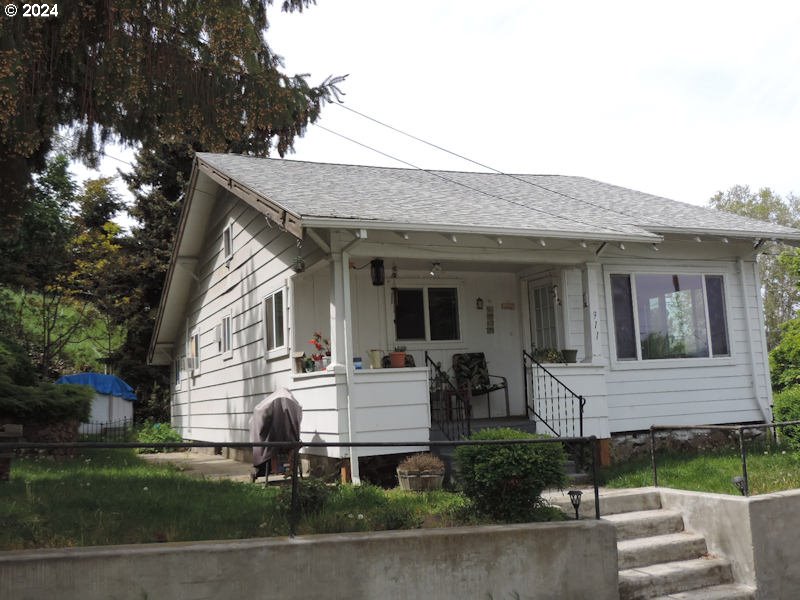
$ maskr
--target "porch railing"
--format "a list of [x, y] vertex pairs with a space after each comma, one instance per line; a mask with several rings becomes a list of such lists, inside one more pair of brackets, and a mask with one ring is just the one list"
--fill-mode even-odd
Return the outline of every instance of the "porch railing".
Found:
[[433, 361], [426, 350], [425, 355], [425, 364], [431, 370], [430, 385], [430, 396], [431, 418], [433, 424], [438, 427], [449, 440], [456, 441], [471, 434], [471, 419], [468, 401], [464, 393], [458, 389], [446, 372], [441, 369], [440, 364]]
[[586, 401], [584, 397], [574, 392], [538, 361], [527, 351], [523, 350], [523, 363], [525, 387], [526, 409], [528, 416], [533, 416], [557, 437], [578, 437], [583, 436], [583, 423], [584, 409]]

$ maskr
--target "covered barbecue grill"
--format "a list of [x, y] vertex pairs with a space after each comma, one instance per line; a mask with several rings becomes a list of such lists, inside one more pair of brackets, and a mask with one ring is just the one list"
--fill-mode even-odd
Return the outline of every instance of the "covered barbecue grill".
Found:
[[[300, 440], [300, 426], [302, 418], [302, 408], [289, 390], [284, 388], [279, 388], [258, 404], [254, 408], [250, 423], [250, 435], [252, 443], [263, 442], [295, 442]], [[274, 469], [273, 464], [277, 464], [277, 459], [280, 449], [253, 446], [253, 463], [254, 467], [251, 477], [252, 481], [261, 476], [267, 477]]]

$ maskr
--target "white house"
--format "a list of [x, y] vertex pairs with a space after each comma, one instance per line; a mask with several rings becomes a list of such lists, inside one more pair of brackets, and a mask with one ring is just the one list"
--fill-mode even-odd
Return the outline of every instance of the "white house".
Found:
[[[187, 439], [246, 442], [252, 406], [280, 385], [289, 388], [303, 405], [302, 437], [307, 441], [426, 441], [439, 427], [456, 436], [470, 419], [519, 417], [535, 421], [539, 430], [577, 436], [576, 401], [565, 387], [586, 400], [582, 431], [607, 440], [612, 434], [647, 429], [650, 425], [748, 422], [769, 420], [771, 396], [756, 256], [764, 239], [800, 242], [800, 231], [674, 201], [580, 177], [446, 172], [313, 163], [215, 154], [197, 154], [149, 353], [151, 364], [173, 364], [172, 421]], [[484, 352], [489, 372], [507, 379], [508, 406], [503, 391], [470, 399], [449, 390], [431, 362], [452, 378], [453, 354]], [[316, 331], [331, 341], [330, 368], [306, 373], [296, 355], [316, 352], [309, 340]], [[369, 369], [371, 350], [389, 351], [404, 345], [416, 367]], [[523, 354], [535, 348], [576, 349], [578, 363], [540, 366]], [[327, 449], [330, 457], [350, 456], [355, 479], [359, 476], [356, 456], [400, 452], [405, 448], [355, 449]], [[361, 357], [363, 369], [354, 368], [354, 357]]]

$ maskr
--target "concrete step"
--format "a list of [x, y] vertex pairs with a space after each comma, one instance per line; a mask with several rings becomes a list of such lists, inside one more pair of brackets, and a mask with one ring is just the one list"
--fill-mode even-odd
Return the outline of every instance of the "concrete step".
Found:
[[616, 528], [618, 541], [661, 535], [680, 532], [684, 530], [682, 514], [677, 511], [662, 509], [639, 511], [608, 515], [602, 518], [614, 524]]
[[[655, 488], [644, 488], [646, 489], [622, 490], [601, 489], [600, 494], [601, 515], [619, 514], [627, 512], [653, 510], [661, 508], [660, 497]], [[552, 490], [543, 495], [550, 503], [561, 508], [570, 515], [575, 514], [566, 491]], [[582, 517], [593, 518], [595, 514], [593, 489], [583, 489], [583, 494], [579, 512]]]
[[748, 586], [737, 584], [726, 584], [682, 592], [654, 598], [651, 600], [755, 600], [755, 592], [754, 588]]
[[650, 537], [630, 539], [618, 542], [618, 562], [620, 570], [630, 569], [659, 563], [693, 559], [702, 557], [707, 551], [705, 539], [702, 535], [689, 532], [682, 532]]
[[690, 560], [663, 563], [632, 569], [627, 569], [619, 571], [619, 582], [620, 600], [644, 600], [692, 590], [733, 583], [730, 564], [726, 559], [708, 557]]

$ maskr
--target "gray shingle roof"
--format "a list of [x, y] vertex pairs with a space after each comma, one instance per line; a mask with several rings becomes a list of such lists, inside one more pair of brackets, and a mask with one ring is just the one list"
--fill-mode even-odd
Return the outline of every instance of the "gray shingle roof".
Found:
[[198, 153], [198, 159], [307, 221], [315, 219], [343, 219], [430, 228], [435, 231], [447, 231], [448, 227], [496, 229], [498, 233], [514, 231], [540, 234], [618, 238], [631, 237], [646, 238], [662, 232], [678, 231], [737, 236], [776, 237], [786, 239], [800, 239], [800, 231], [732, 214], [683, 203], [581, 177], [553, 175], [509, 175], [490, 173], [436, 171], [333, 164], [258, 158], [227, 154]]

